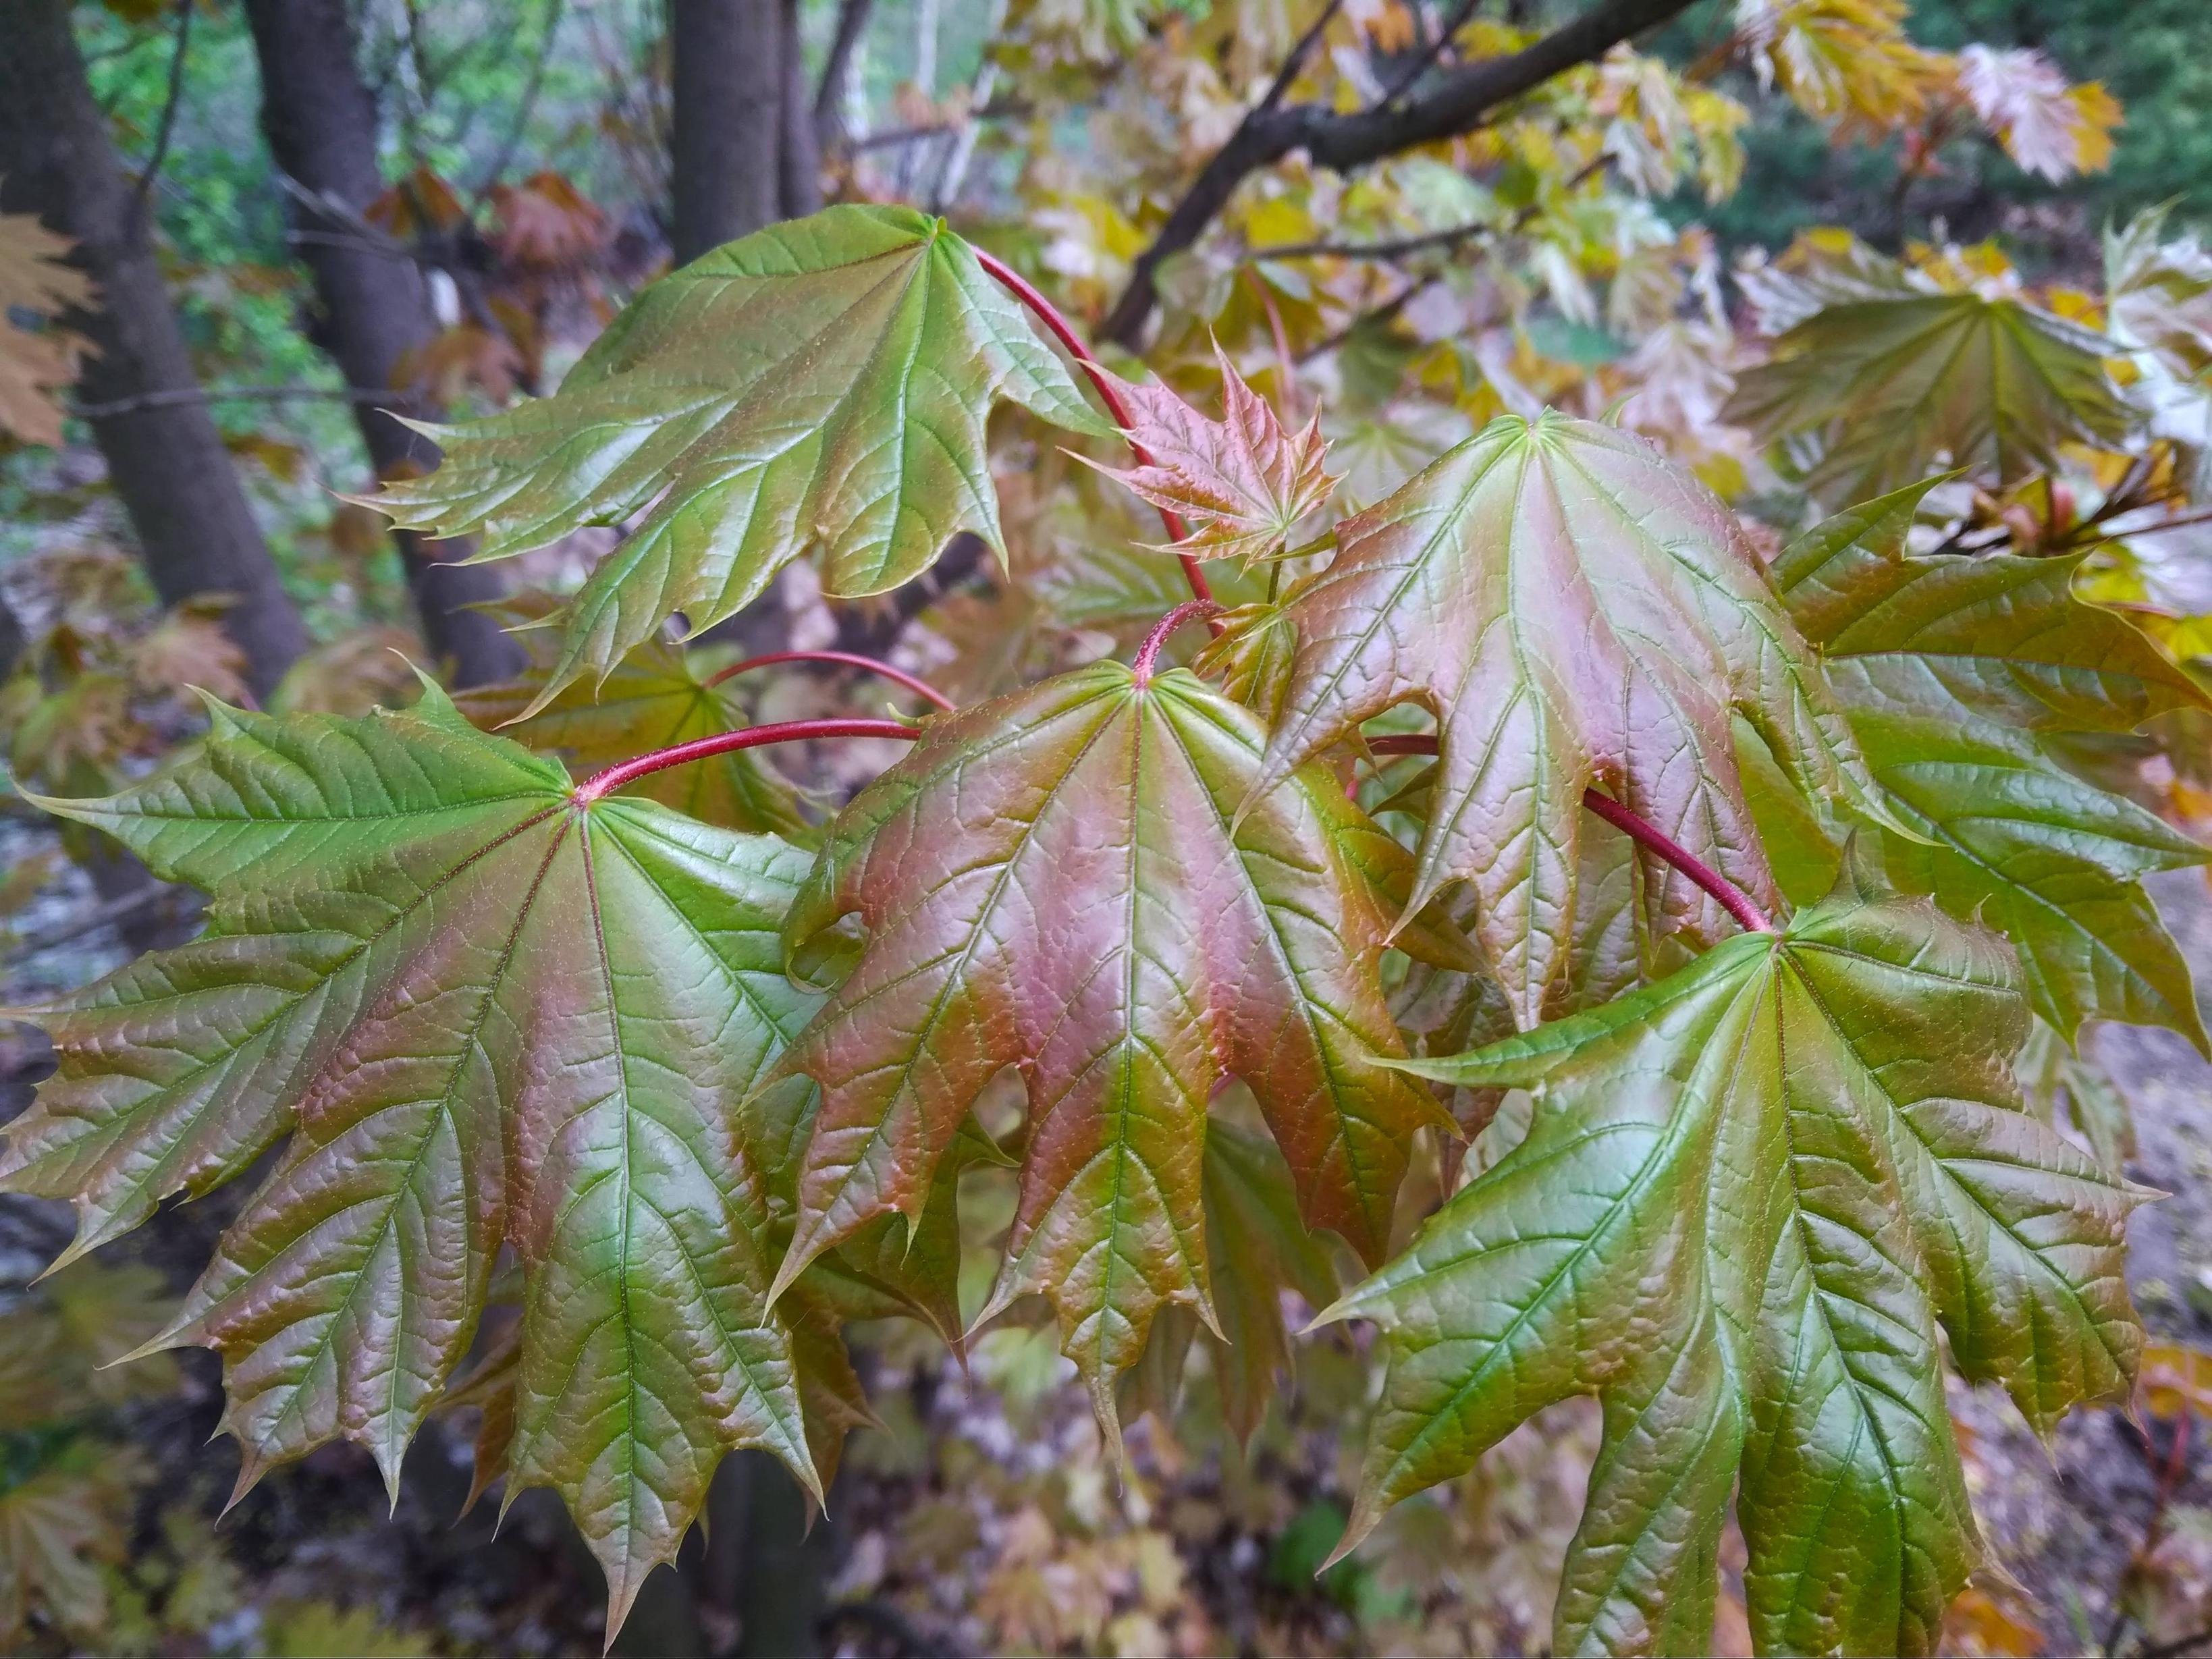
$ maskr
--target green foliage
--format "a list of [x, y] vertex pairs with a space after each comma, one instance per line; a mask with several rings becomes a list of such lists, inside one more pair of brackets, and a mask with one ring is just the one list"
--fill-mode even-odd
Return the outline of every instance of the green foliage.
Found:
[[[1579, 882], [1583, 790], [1598, 784], [1754, 895], [1771, 896], [1770, 878], [1736, 781], [1729, 714], [1739, 708], [1760, 727], [1809, 793], [1874, 793], [1840, 713], [1787, 617], [1757, 578], [1738, 526], [1718, 503], [1633, 438], [1549, 413], [1534, 422], [1504, 416], [1339, 530], [1340, 556], [1288, 603], [1298, 646], [1284, 707], [1252, 798], [1365, 720], [1412, 696], [1437, 713], [1443, 755], [1412, 898], [1417, 908], [1456, 878], [1474, 884], [1489, 963], [1524, 1024], [1535, 1023], [1568, 970]], [[1710, 941], [1726, 927], [1716, 906], [1678, 872], [1656, 861], [1647, 870], [1641, 924], [1650, 934]]]
[[76, 1198], [81, 1221], [71, 1258], [138, 1224], [163, 1197], [234, 1176], [289, 1133], [290, 1144], [158, 1345], [192, 1340], [224, 1352], [246, 1486], [270, 1464], [340, 1436], [367, 1447], [394, 1482], [407, 1444], [470, 1344], [498, 1249], [512, 1241], [527, 1276], [512, 1485], [559, 1488], [608, 1571], [617, 1620], [647, 1571], [672, 1553], [723, 1453], [742, 1444], [774, 1449], [812, 1486], [792, 1335], [767, 1306], [760, 1184], [726, 1131], [730, 1116], [812, 1006], [777, 972], [775, 933], [805, 864], [782, 841], [709, 828], [648, 800], [578, 799], [561, 766], [471, 728], [434, 687], [407, 713], [279, 720], [219, 709], [204, 750], [117, 797], [54, 807], [110, 831], [165, 878], [193, 881], [213, 896], [208, 938], [144, 959], [48, 1017], [63, 1070], [13, 1129], [0, 1173], [16, 1189]]
[[482, 557], [495, 558], [541, 546], [582, 523], [613, 523], [652, 507], [618, 551], [596, 569], [567, 613], [562, 651], [530, 713], [586, 672], [600, 679], [680, 611], [695, 633], [739, 611], [792, 559], [813, 551], [829, 593], [854, 599], [897, 586], [926, 569], [948, 536], [965, 528], [1003, 545], [984, 450], [984, 423], [994, 403], [1006, 398], [1071, 431], [1105, 432], [1048, 348], [943, 223], [904, 209], [842, 207], [735, 242], [657, 282], [600, 337], [551, 398], [478, 422], [427, 430], [446, 447], [447, 463], [426, 478], [392, 483], [374, 502], [406, 526], [440, 535], [487, 531]]
[[2204, 849], [2138, 805], [2069, 771], [2044, 744], [2051, 733], [2128, 732], [2159, 714], [2206, 706], [2206, 694], [2125, 623], [2073, 597], [2078, 556], [1907, 557], [1903, 541], [1926, 485], [1916, 485], [1822, 523], [1778, 559], [1771, 576], [1799, 624], [1818, 648], [1872, 768], [1898, 814], [1921, 838], [1880, 837], [1889, 875], [1904, 890], [1930, 893], [1960, 918], [1982, 917], [2007, 933], [2020, 953], [2033, 1006], [2071, 1042], [2085, 1020], [2106, 1018], [2167, 1025], [2206, 1047], [2187, 967], [2139, 884], [2144, 874], [2204, 862]]
[[2032, 1423], [2046, 1431], [2071, 1404], [2125, 1393], [2142, 1339], [2120, 1276], [2124, 1218], [2141, 1196], [2021, 1110], [2011, 1067], [2027, 1018], [2003, 951], [1921, 902], [1869, 899], [1848, 888], [1777, 935], [1740, 935], [1672, 977], [1590, 1012], [1455, 1059], [1400, 1063], [1453, 1084], [1533, 1087], [1537, 1112], [1525, 1140], [1438, 1212], [1407, 1252], [1329, 1310], [1382, 1325], [1390, 1364], [1346, 1546], [1365, 1534], [1387, 1504], [1461, 1471], [1523, 1418], [1571, 1393], [1595, 1392], [1606, 1405], [1606, 1440], [1565, 1574], [1554, 1640], [1556, 1650], [1702, 1651], [1710, 1633], [1718, 1534], [1732, 1489], [1749, 1554], [1744, 1585], [1761, 1651], [1929, 1652], [1978, 1548], [1943, 1395], [1936, 1325], [1965, 1375], [2002, 1382]]

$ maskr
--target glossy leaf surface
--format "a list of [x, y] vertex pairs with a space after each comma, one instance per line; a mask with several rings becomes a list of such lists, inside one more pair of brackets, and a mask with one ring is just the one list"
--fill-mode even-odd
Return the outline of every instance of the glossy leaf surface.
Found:
[[1772, 574], [1799, 625], [1820, 649], [1869, 763], [1899, 814], [1923, 835], [1918, 843], [1885, 835], [1881, 842], [1892, 880], [2004, 930], [2021, 954], [2027, 992], [2037, 1011], [2071, 1041], [2086, 1019], [2111, 1018], [2168, 1026], [2204, 1043], [2187, 965], [2139, 883], [2143, 875], [2204, 861], [2205, 851], [2150, 812], [2066, 769], [2042, 744], [2040, 733], [2124, 732], [2159, 714], [2204, 705], [2204, 694], [2126, 621], [2077, 600], [2071, 589], [2078, 557], [1906, 556], [1902, 544], [1923, 486], [1911, 486], [1815, 526], [1778, 559]]
[[1103, 435], [1112, 430], [1090, 410], [1059, 360], [944, 222], [902, 207], [846, 205], [767, 229], [711, 252], [655, 283], [594, 343], [553, 397], [475, 422], [431, 429], [447, 459], [428, 477], [390, 484], [374, 503], [405, 526], [442, 536], [483, 531], [483, 558], [540, 547], [578, 526], [647, 516], [593, 573], [566, 614], [562, 647], [532, 712], [579, 676], [602, 676], [679, 611], [695, 632], [732, 614], [762, 592], [782, 564], [812, 553], [828, 593], [849, 599], [887, 591], [921, 573], [954, 532], [968, 529], [1003, 547], [983, 442], [991, 407], [1009, 398], [1062, 428]]
[[1559, 1398], [1586, 1392], [1603, 1401], [1607, 1435], [1565, 1571], [1553, 1639], [1556, 1651], [1710, 1651], [1717, 1535], [1732, 1494], [1750, 1555], [1743, 1583], [1760, 1652], [1928, 1652], [1978, 1549], [1943, 1393], [1938, 1322], [1966, 1376], [2002, 1382], [2031, 1422], [2046, 1431], [2072, 1404], [2124, 1394], [2143, 1339], [2122, 1280], [2124, 1223], [2141, 1196], [2021, 1109], [2011, 1068], [2027, 1018], [2003, 950], [1922, 900], [1868, 901], [1847, 890], [1775, 934], [1732, 939], [1671, 978], [1582, 1015], [1455, 1059], [1408, 1064], [1458, 1085], [1534, 1088], [1537, 1109], [1525, 1140], [1443, 1206], [1409, 1250], [1331, 1310], [1382, 1324], [1389, 1365], [1348, 1541], [1362, 1537], [1387, 1504], [1463, 1470], [1513, 1426]]
[[609, 1576], [614, 1624], [653, 1565], [672, 1557], [725, 1450], [763, 1446], [812, 1483], [791, 1335], [767, 1308], [760, 1176], [738, 1160], [734, 1115], [814, 1004], [782, 975], [777, 932], [805, 860], [780, 840], [708, 828], [644, 799], [578, 801], [561, 766], [473, 728], [431, 687], [408, 713], [277, 720], [219, 708], [204, 750], [116, 797], [48, 805], [116, 836], [165, 878], [192, 882], [213, 896], [207, 937], [138, 961], [44, 1016], [61, 1068], [11, 1130], [0, 1174], [10, 1188], [76, 1200], [81, 1252], [136, 1224], [167, 1194], [215, 1186], [290, 1133], [278, 1164], [228, 1231], [167, 1338], [221, 1349], [245, 1480], [337, 1437], [364, 1445], [394, 1480], [409, 1441], [471, 1340], [497, 1250], [510, 1243], [526, 1265], [509, 1488], [549, 1484], [563, 1493]]
[[2129, 416], [2103, 366], [2112, 348], [2103, 337], [2014, 296], [1942, 291], [1929, 280], [1856, 246], [1838, 269], [1817, 274], [1780, 305], [1784, 318], [1797, 316], [1773, 343], [1771, 360], [1741, 373], [1726, 416], [1771, 438], [1811, 434], [1821, 447], [1806, 483], [1823, 501], [1855, 500], [1907, 486], [1944, 464], [2006, 483], [2054, 465], [2064, 441], [2111, 442], [2124, 430]]
[[[1251, 799], [1370, 716], [1409, 698], [1436, 711], [1442, 754], [1411, 900], [1419, 907], [1455, 878], [1471, 881], [1480, 898], [1479, 936], [1523, 1027], [1537, 1023], [1568, 971], [1577, 910], [1583, 789], [1596, 784], [1763, 902], [1774, 890], [1735, 773], [1729, 714], [1741, 708], [1814, 793], [1871, 793], [1850, 732], [1811, 653], [1765, 584], [1741, 529], [1719, 502], [1638, 438], [1549, 413], [1534, 422], [1501, 417], [1376, 507], [1340, 526], [1337, 561], [1297, 592], [1288, 610], [1298, 633], [1291, 686]], [[1650, 931], [1708, 942], [1730, 931], [1719, 907], [1673, 868], [1653, 860], [1644, 870]]]
[[1298, 776], [1231, 824], [1257, 770], [1263, 734], [1252, 714], [1180, 670], [1139, 684], [1123, 665], [1104, 662], [931, 724], [913, 753], [859, 796], [836, 823], [792, 926], [800, 949], [853, 913], [866, 935], [860, 962], [782, 1063], [822, 1085], [822, 1103], [799, 1170], [797, 1234], [778, 1280], [885, 1213], [921, 1220], [933, 1172], [983, 1086], [1005, 1066], [1021, 1068], [1030, 1115], [1020, 1200], [994, 1305], [1039, 1289], [1059, 1308], [1064, 1341], [1110, 1425], [1113, 1377], [1136, 1362], [1158, 1310], [1182, 1304], [1212, 1321], [1200, 1192], [1208, 1097], [1231, 1074], [1249, 1084], [1295, 1176], [1306, 1221], [1335, 1230], [1377, 1261], [1413, 1128], [1439, 1115], [1422, 1089], [1371, 1058], [1402, 1053], [1375, 973], [1392, 907], [1375, 886], [1375, 861], [1406, 859], [1324, 776]]
[[[471, 721], [540, 751], [554, 753], [583, 774], [645, 752], [743, 728], [749, 719], [732, 686], [708, 684], [695, 662], [678, 645], [654, 639], [629, 653], [596, 686], [572, 683], [536, 713], [523, 716], [544, 688], [550, 659], [521, 679], [459, 691], [455, 703]], [[652, 799], [719, 827], [804, 836], [811, 833], [791, 787], [779, 779], [758, 751], [741, 750], [646, 775], [621, 793], [628, 796]]]

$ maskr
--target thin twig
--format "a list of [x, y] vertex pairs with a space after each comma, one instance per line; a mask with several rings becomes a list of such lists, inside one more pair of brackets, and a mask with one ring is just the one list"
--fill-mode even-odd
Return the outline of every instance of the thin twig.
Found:
[[1259, 246], [1248, 250], [1244, 257], [1249, 261], [1330, 257], [1366, 259], [1389, 259], [1461, 242], [1498, 228], [1484, 222], [1474, 222], [1409, 237], [1362, 243], [1323, 240]]
[[[1747, 932], [1775, 933], [1773, 921], [1748, 896], [1721, 874], [1633, 811], [1594, 789], [1583, 790], [1582, 805], [1650, 850], [1716, 900]], [[1437, 739], [1431, 734], [1380, 737], [1368, 741], [1367, 749], [1375, 755], [1432, 755], [1438, 752]]]
[[471, 192], [469, 212], [471, 218], [502, 179], [521, 143], [540, 94], [554, 45], [565, 10], [566, 0], [548, 0], [544, 32], [508, 132], [476, 189]]
[[[985, 270], [1011, 291], [1048, 328], [1083, 368], [1122, 432], [1133, 455], [1141, 466], [1154, 465], [1154, 459], [1146, 448], [1127, 436], [1137, 424], [1115, 382], [1070, 321], [1034, 286], [996, 258], [978, 249], [975, 255]], [[1194, 599], [1209, 601], [1213, 595], [1197, 559], [1187, 553], [1178, 555]], [[1188, 527], [1180, 516], [1168, 508], [1158, 509], [1170, 540], [1180, 543], [1188, 538]]]
[[150, 883], [131, 892], [110, 899], [67, 921], [10, 942], [5, 957], [11, 964], [70, 942], [107, 926], [118, 923], [162, 901], [177, 890], [166, 884]]
[[389, 389], [329, 388], [299, 386], [264, 386], [223, 388], [175, 388], [161, 390], [101, 403], [68, 405], [66, 412], [77, 417], [93, 420], [163, 408], [202, 404], [241, 402], [276, 403], [324, 401], [386, 406], [407, 401], [404, 395]]
[[842, 105], [852, 59], [872, 16], [873, 0], [841, 0], [834, 34], [817, 87], [812, 111], [820, 149], [826, 154], [846, 137], [842, 129]]
[[167, 96], [157, 130], [154, 149], [135, 186], [136, 212], [143, 213], [149, 194], [167, 159], [181, 100], [193, 9], [194, 0], [178, 0], [175, 39], [169, 68]]
[[1480, 0], [1460, 0], [1453, 13], [1441, 28], [1435, 40], [1430, 43], [1385, 90], [1379, 103], [1387, 106], [1400, 100], [1438, 59], [1474, 14]]
[[951, 713], [957, 707], [950, 698], [932, 684], [888, 663], [857, 653], [817, 649], [780, 651], [751, 657], [731, 665], [709, 675], [704, 684], [712, 686], [758, 668], [779, 665], [804, 663], [844, 665], [871, 672], [898, 684], [943, 710]]

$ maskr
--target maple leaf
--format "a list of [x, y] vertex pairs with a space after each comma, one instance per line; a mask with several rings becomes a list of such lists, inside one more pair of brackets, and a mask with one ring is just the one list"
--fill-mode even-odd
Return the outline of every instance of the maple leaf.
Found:
[[[1874, 793], [1816, 661], [1764, 582], [1742, 529], [1715, 498], [1636, 436], [1548, 412], [1534, 422], [1502, 416], [1375, 507], [1340, 525], [1336, 562], [1295, 591], [1287, 609], [1298, 641], [1285, 706], [1249, 799], [1255, 802], [1297, 767], [1396, 702], [1418, 699], [1436, 713], [1442, 754], [1409, 906], [1418, 909], [1455, 878], [1471, 881], [1481, 902], [1477, 933], [1522, 1024], [1535, 1024], [1567, 969], [1576, 914], [1584, 787], [1597, 784], [1756, 897], [1774, 890], [1735, 775], [1730, 708], [1751, 718], [1814, 794]], [[1728, 931], [1714, 901], [1656, 858], [1644, 866], [1650, 930], [1708, 940]]]
[[606, 217], [568, 179], [556, 172], [543, 169], [515, 185], [496, 185], [488, 197], [501, 222], [494, 241], [502, 260], [520, 268], [557, 271], [579, 267], [601, 250], [609, 235]]
[[46, 228], [33, 215], [0, 214], [0, 429], [31, 443], [58, 447], [63, 441], [62, 413], [50, 392], [75, 378], [76, 337], [51, 328], [35, 333], [20, 325], [14, 313], [47, 317], [89, 302], [94, 291], [88, 277], [64, 263], [73, 244]]
[[371, 502], [404, 526], [441, 536], [485, 532], [479, 558], [498, 558], [544, 544], [580, 526], [645, 515], [632, 534], [598, 566], [566, 613], [562, 651], [529, 712], [537, 712], [580, 675], [604, 675], [679, 611], [696, 635], [758, 597], [782, 565], [812, 550], [830, 597], [854, 599], [889, 590], [921, 573], [955, 532], [971, 530], [1005, 552], [984, 447], [986, 417], [1003, 398], [1066, 429], [1110, 436], [1048, 346], [944, 222], [905, 208], [845, 205], [730, 243], [652, 284], [599, 338], [552, 397], [482, 420], [423, 429], [444, 447], [445, 463], [429, 476], [389, 483]]
[[1192, 526], [1190, 535], [1174, 544], [1176, 550], [1216, 557], [1239, 557], [1249, 563], [1285, 553], [1297, 526], [1328, 501], [1338, 481], [1323, 469], [1327, 444], [1321, 434], [1319, 414], [1297, 435], [1286, 433], [1271, 405], [1250, 388], [1218, 344], [1214, 349], [1223, 384], [1224, 419], [1209, 421], [1164, 384], [1139, 385], [1114, 378], [1122, 402], [1134, 417], [1126, 434], [1141, 464], [1130, 469], [1098, 468], [1158, 508], [1180, 515]]
[[1784, 327], [1767, 362], [1743, 371], [1723, 415], [1772, 439], [1812, 434], [1822, 446], [1805, 483], [1821, 500], [1859, 499], [1911, 483], [1942, 464], [2005, 483], [2053, 465], [2062, 442], [2112, 443], [2126, 431], [2130, 415], [2103, 367], [2112, 342], [2008, 293], [1944, 292], [1935, 281], [1852, 242], [1825, 270], [1763, 273], [1759, 297], [1770, 325]]
[[856, 912], [866, 938], [856, 965], [779, 1066], [820, 1084], [823, 1097], [799, 1167], [797, 1228], [778, 1288], [821, 1252], [888, 1214], [921, 1221], [935, 1170], [981, 1091], [1004, 1066], [1021, 1068], [1031, 1114], [1019, 1204], [990, 1313], [1032, 1288], [1048, 1294], [1109, 1431], [1115, 1376], [1137, 1362], [1157, 1310], [1178, 1304], [1212, 1322], [1200, 1191], [1208, 1096], [1231, 1074], [1249, 1085], [1297, 1178], [1303, 1215], [1378, 1261], [1413, 1129], [1443, 1115], [1423, 1091], [1372, 1060], [1401, 1052], [1376, 974], [1390, 907], [1368, 872], [1395, 856], [1402, 887], [1407, 860], [1322, 774], [1298, 775], [1231, 825], [1257, 769], [1264, 735], [1255, 717], [1181, 670], [1139, 682], [1128, 667], [1106, 661], [930, 724], [913, 752], [867, 789], [837, 818], [789, 927], [798, 953]]
[[1819, 650], [1878, 781], [1919, 839], [1881, 838], [1888, 874], [1908, 890], [1929, 893], [1958, 916], [1978, 915], [2004, 931], [2021, 954], [2034, 1009], [2071, 1042], [2086, 1019], [2111, 1018], [2167, 1025], [2205, 1046], [2187, 964], [2139, 884], [2142, 875], [2206, 861], [2206, 850], [2133, 802], [2099, 787], [2059, 763], [2044, 745], [2050, 733], [2127, 732], [2160, 713], [2208, 707], [2206, 694], [2123, 618], [2079, 601], [2072, 589], [2081, 556], [1906, 556], [1903, 544], [1925, 482], [1867, 503], [1817, 526], [1785, 550], [1770, 573], [1798, 624]]
[[[534, 750], [556, 752], [574, 766], [589, 771], [657, 749], [743, 728], [749, 720], [733, 687], [709, 684], [682, 647], [664, 640], [650, 641], [626, 655], [596, 687], [573, 683], [530, 714], [523, 712], [539, 702], [550, 656], [538, 647], [544, 634], [532, 629], [519, 635], [538, 660], [529, 672], [514, 681], [463, 690], [454, 699], [463, 714], [485, 730], [498, 729]], [[803, 840], [813, 833], [793, 792], [755, 752], [739, 750], [647, 774], [623, 793], [660, 802], [706, 823], [729, 829], [769, 831]]]
[[52, 1462], [13, 1476], [0, 1494], [0, 1639], [13, 1644], [24, 1635], [33, 1611], [49, 1616], [64, 1632], [81, 1639], [105, 1630], [111, 1613], [110, 1567], [126, 1559], [134, 1485], [143, 1472], [128, 1450], [81, 1443], [65, 1447]]
[[1716, 1548], [1731, 1496], [1748, 1552], [1745, 1598], [1759, 1652], [1917, 1653], [1930, 1650], [1978, 1548], [1944, 1395], [1938, 1322], [1966, 1377], [2002, 1382], [2039, 1431], [2075, 1404], [2125, 1394], [2143, 1337], [2122, 1275], [2125, 1217], [2142, 1197], [2020, 1109], [2010, 1066], [2028, 1019], [2002, 946], [1919, 900], [1868, 899], [1848, 884], [1780, 934], [1741, 934], [1668, 980], [1563, 1022], [1455, 1059], [1403, 1064], [1455, 1085], [1532, 1088], [1536, 1110], [1524, 1141], [1444, 1205], [1407, 1251], [1324, 1316], [1379, 1322], [1389, 1365], [1346, 1549], [1391, 1502], [1462, 1471], [1520, 1421], [1569, 1395], [1598, 1395], [1607, 1434], [1557, 1603], [1554, 1651], [1703, 1653], [1711, 1642]]
[[2113, 149], [2112, 130], [2122, 123], [2121, 107], [2100, 82], [2070, 85], [2063, 72], [2041, 52], [2033, 47], [1999, 49], [1973, 43], [1959, 52], [1957, 80], [1966, 100], [2022, 170], [2057, 182], [2075, 173], [2103, 171], [2110, 163]]
[[1224, 1416], [1237, 1439], [1248, 1444], [1261, 1422], [1279, 1377], [1294, 1374], [1294, 1356], [1281, 1292], [1291, 1289], [1316, 1310], [1331, 1304], [1340, 1286], [1337, 1273], [1323, 1242], [1308, 1231], [1299, 1213], [1295, 1182], [1279, 1149], [1267, 1136], [1225, 1120], [1218, 1113], [1208, 1121], [1202, 1182], [1212, 1304], [1223, 1335], [1204, 1333]]
[[1920, 114], [1941, 61], [1913, 46], [1904, 31], [1909, 0], [1736, 0], [1735, 27], [1761, 85], [1777, 87], [1815, 119], [1844, 121], [1856, 130], [1885, 133]]
[[610, 1578], [611, 1630], [653, 1565], [672, 1557], [724, 1451], [744, 1444], [772, 1449], [812, 1485], [793, 1339], [767, 1306], [760, 1173], [744, 1164], [730, 1127], [738, 1106], [815, 1005], [784, 977], [776, 933], [805, 858], [782, 841], [694, 823], [648, 799], [584, 798], [559, 764], [477, 730], [430, 684], [408, 712], [277, 720], [215, 706], [204, 748], [110, 799], [41, 804], [117, 837], [159, 875], [210, 891], [211, 928], [200, 941], [145, 957], [40, 1015], [61, 1067], [8, 1133], [0, 1186], [76, 1201], [75, 1257], [137, 1224], [172, 1192], [199, 1193], [245, 1170], [289, 1133], [290, 1144], [226, 1234], [161, 1346], [194, 1341], [222, 1350], [246, 1486], [268, 1466], [341, 1436], [367, 1448], [393, 1481], [408, 1443], [471, 1340], [496, 1252], [511, 1243], [526, 1271], [510, 1489], [550, 1484], [564, 1496]]

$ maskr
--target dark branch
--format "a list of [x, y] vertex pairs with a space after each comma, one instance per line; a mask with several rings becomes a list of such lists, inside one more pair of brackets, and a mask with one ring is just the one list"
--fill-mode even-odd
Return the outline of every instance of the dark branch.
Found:
[[826, 155], [845, 137], [842, 107], [853, 56], [871, 21], [873, 0], [840, 0], [835, 33], [819, 79], [812, 111], [819, 146]]
[[151, 155], [135, 186], [138, 204], [142, 209], [163, 166], [171, 144], [182, 97], [194, 0], [179, 0], [176, 30], [165, 100]]
[[1344, 114], [1317, 104], [1255, 106], [1222, 149], [1206, 163], [1133, 267], [1128, 285], [1103, 327], [1103, 335], [1133, 350], [1157, 301], [1156, 274], [1161, 262], [1192, 246], [1247, 176], [1303, 149], [1316, 165], [1343, 173], [1417, 146], [1466, 133], [1480, 125], [1492, 111], [1577, 64], [1596, 60], [1618, 44], [1687, 9], [1692, 0], [1601, 0], [1589, 10], [1517, 53], [1467, 64], [1449, 71], [1423, 95]]

